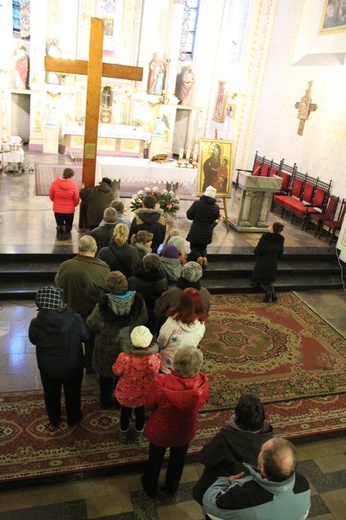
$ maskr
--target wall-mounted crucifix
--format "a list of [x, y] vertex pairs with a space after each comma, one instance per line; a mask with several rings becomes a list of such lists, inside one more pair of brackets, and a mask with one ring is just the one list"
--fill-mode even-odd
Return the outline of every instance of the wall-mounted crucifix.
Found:
[[99, 110], [101, 83], [101, 77], [125, 79], [136, 81], [142, 80], [143, 69], [139, 67], [128, 66], [115, 64], [102, 63], [103, 49], [104, 24], [102, 19], [95, 18], [91, 18], [91, 27], [89, 49], [89, 61], [79, 60], [68, 60], [46, 56], [45, 59], [45, 70], [58, 73], [87, 75], [87, 91], [85, 124], [83, 158], [83, 182], [86, 188], [95, 185], [95, 176], [99, 114]]
[[311, 102], [311, 91], [312, 81], [308, 81], [308, 88], [305, 93], [300, 102], [295, 103], [295, 108], [298, 109], [298, 113], [297, 118], [300, 120], [298, 130], [298, 135], [303, 135], [303, 133], [305, 122], [309, 117], [310, 112], [317, 110], [317, 105]]

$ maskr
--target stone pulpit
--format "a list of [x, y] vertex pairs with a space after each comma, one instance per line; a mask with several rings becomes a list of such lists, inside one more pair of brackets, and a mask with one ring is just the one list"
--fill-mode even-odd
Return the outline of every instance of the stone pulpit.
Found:
[[241, 189], [239, 211], [238, 218], [230, 218], [229, 224], [239, 232], [265, 232], [269, 230], [268, 222], [268, 218], [273, 194], [279, 192], [282, 184], [282, 178], [277, 176], [271, 177], [267, 177], [253, 176], [247, 173], [240, 174], [239, 186]]

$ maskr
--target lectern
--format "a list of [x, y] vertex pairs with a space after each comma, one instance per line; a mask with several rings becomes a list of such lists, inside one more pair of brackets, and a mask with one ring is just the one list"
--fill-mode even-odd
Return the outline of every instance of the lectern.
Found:
[[237, 218], [230, 218], [229, 224], [239, 232], [265, 232], [269, 230], [268, 222], [268, 218], [273, 194], [279, 192], [282, 184], [282, 178], [277, 176], [271, 177], [267, 177], [253, 176], [248, 173], [241, 173], [239, 181], [239, 186], [241, 189], [241, 197], [240, 201], [239, 214]]

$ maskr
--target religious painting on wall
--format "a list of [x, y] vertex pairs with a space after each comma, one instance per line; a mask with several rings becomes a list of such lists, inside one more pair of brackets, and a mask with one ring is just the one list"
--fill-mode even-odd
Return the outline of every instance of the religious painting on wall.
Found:
[[231, 192], [231, 180], [233, 168], [234, 147], [234, 143], [230, 141], [206, 139], [200, 139], [199, 150], [199, 157], [198, 174], [197, 187], [199, 195], [203, 194], [208, 186], [213, 186], [217, 191], [217, 196], [228, 196]]
[[161, 95], [164, 87], [165, 67], [160, 53], [156, 52], [153, 57], [149, 64], [148, 87], [148, 94]]
[[346, 0], [325, 0], [325, 1], [321, 18], [319, 34], [331, 34], [343, 32], [346, 32]]
[[224, 122], [225, 116], [225, 107], [226, 103], [225, 88], [225, 82], [221, 81], [220, 81], [219, 82], [216, 101], [214, 111], [213, 117], [212, 119], [217, 122]]

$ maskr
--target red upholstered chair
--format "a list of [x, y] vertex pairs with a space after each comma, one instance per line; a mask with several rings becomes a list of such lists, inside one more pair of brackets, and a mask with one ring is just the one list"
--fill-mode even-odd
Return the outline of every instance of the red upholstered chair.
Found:
[[345, 216], [346, 210], [346, 199], [343, 199], [342, 202], [338, 216], [336, 220], [324, 220], [319, 232], [319, 238], [320, 238], [324, 227], [326, 227], [328, 231], [328, 236], [330, 236], [329, 246], [331, 244], [336, 233], [336, 231], [341, 229], [342, 223]]
[[237, 172], [235, 185], [235, 189], [236, 191], [239, 184], [239, 179], [240, 173], [251, 173], [251, 175], [259, 176], [261, 172], [262, 165], [265, 159], [265, 156], [261, 157], [258, 155], [258, 151], [256, 151], [256, 152], [253, 165], [252, 170], [247, 169], [243, 169], [237, 168], [236, 171]]
[[301, 196], [303, 192], [304, 187], [307, 174], [304, 175], [298, 172], [294, 174], [293, 182], [289, 188], [287, 194], [281, 194], [273, 196], [272, 205], [272, 210], [276, 206], [281, 208], [281, 217], [283, 217], [284, 213], [287, 208], [288, 201], [292, 202], [293, 201], [300, 201]]
[[[330, 196], [328, 200], [327, 205], [323, 211], [323, 205], [321, 210], [321, 204], [314, 204], [307, 208], [307, 212], [305, 218], [303, 222], [302, 229], [308, 230], [310, 223], [316, 223], [316, 228], [315, 237], [319, 231], [321, 226], [323, 226], [323, 220], [330, 220], [334, 218], [335, 212], [339, 201], [339, 197], [334, 196]], [[316, 202], [320, 201], [319, 197]], [[314, 203], [316, 199], [315, 196]]]

